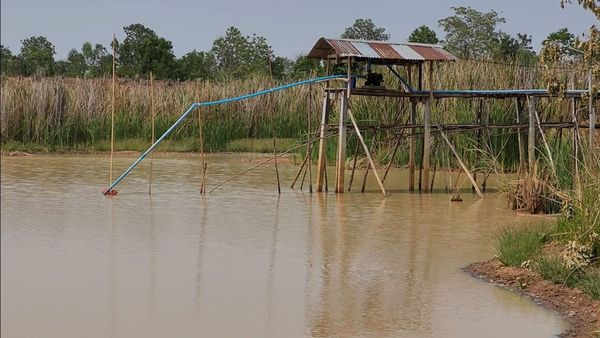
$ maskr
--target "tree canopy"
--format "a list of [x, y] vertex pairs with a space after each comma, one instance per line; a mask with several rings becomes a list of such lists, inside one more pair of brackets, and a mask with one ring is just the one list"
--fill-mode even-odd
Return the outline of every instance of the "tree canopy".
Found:
[[497, 28], [497, 24], [506, 22], [505, 18], [501, 17], [496, 11], [492, 10], [488, 12], [480, 12], [470, 7], [451, 7], [455, 14], [446, 18], [437, 21], [446, 33], [445, 42], [445, 46], [449, 51], [462, 58], [472, 58], [489, 57], [495, 48], [500, 34]]
[[436, 33], [426, 25], [422, 25], [414, 30], [410, 35], [408, 40], [409, 42], [433, 44], [437, 44], [441, 41], [437, 37]]
[[55, 48], [53, 44], [49, 42], [47, 38], [42, 36], [35, 36], [22, 40], [22, 45], [19, 57], [23, 61], [22, 73], [25, 75], [36, 75], [45, 76], [54, 74], [54, 60]]
[[175, 57], [172, 50], [172, 42], [160, 37], [152, 30], [139, 23], [123, 27], [126, 36], [118, 51], [118, 58], [121, 65], [121, 74], [128, 76], [133, 76], [135, 75], [145, 77], [152, 71], [156, 79], [163, 79], [174, 78], [175, 72]]
[[341, 35], [342, 38], [350, 39], [371, 40], [384, 41], [389, 40], [389, 34], [385, 33], [385, 28], [381, 27], [376, 27], [372, 20], [373, 19], [356, 19], [354, 23], [351, 27], [347, 27]]

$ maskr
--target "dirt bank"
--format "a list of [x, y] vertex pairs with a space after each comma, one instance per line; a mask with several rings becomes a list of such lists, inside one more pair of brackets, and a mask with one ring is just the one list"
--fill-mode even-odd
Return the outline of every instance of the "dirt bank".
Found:
[[474, 263], [462, 269], [472, 276], [510, 289], [530, 297], [536, 302], [561, 315], [571, 324], [571, 328], [560, 336], [563, 337], [600, 337], [600, 301], [595, 300], [578, 290], [543, 279], [539, 274], [526, 269], [504, 266], [499, 260], [495, 259], [486, 262]]

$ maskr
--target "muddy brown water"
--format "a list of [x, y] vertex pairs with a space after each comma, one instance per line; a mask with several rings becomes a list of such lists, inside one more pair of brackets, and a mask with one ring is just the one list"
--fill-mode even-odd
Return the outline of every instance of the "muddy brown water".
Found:
[[[565, 322], [528, 299], [470, 277], [460, 270], [464, 265], [493, 257], [493, 235], [500, 226], [526, 220], [508, 209], [503, 197], [490, 193], [481, 201], [469, 192], [463, 193], [464, 203], [451, 203], [447, 194], [413, 194], [397, 190], [384, 200], [371, 184], [369, 193], [315, 194], [287, 188], [297, 168], [288, 164], [279, 166], [285, 189], [278, 198], [272, 167], [259, 168], [203, 198], [198, 194], [200, 166], [199, 158], [180, 156], [155, 159], [153, 195], [148, 196], [148, 162], [119, 185], [119, 196], [107, 199], [99, 194], [108, 181], [107, 156], [32, 156], [15, 158], [2, 157], [1, 178], [1, 337], [409, 337], [553, 337], [567, 327]], [[244, 155], [210, 156], [208, 188], [255, 163], [239, 160]], [[117, 173], [129, 164], [134, 157], [116, 157]], [[405, 182], [404, 173], [395, 170], [391, 181]]]

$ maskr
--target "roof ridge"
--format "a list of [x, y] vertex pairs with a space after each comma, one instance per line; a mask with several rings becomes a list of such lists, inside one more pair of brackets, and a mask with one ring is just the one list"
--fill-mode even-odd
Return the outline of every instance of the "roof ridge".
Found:
[[329, 38], [323, 37], [323, 39], [328, 40], [346, 41], [353, 42], [372, 43], [389, 44], [406, 45], [415, 46], [419, 46], [435, 48], [443, 48], [443, 46], [439, 44], [432, 44], [412, 42], [407, 41], [401, 42], [382, 40], [364, 40], [360, 39], [338, 38]]

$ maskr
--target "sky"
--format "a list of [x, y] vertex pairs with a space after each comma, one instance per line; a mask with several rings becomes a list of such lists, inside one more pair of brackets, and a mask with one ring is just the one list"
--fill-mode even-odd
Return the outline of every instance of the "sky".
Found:
[[308, 52], [320, 37], [337, 37], [358, 18], [371, 18], [377, 26], [384, 27], [391, 36], [391, 41], [405, 42], [413, 29], [421, 25], [427, 25], [438, 33], [438, 38], [443, 38], [443, 32], [436, 21], [453, 14], [450, 7], [470, 6], [479, 11], [495, 10], [508, 21], [498, 27], [513, 36], [520, 32], [532, 35], [534, 49], [539, 50], [541, 42], [551, 32], [566, 26], [572, 34], [582, 34], [590, 26], [599, 23], [595, 17], [574, 4], [561, 9], [559, 0], [434, 1], [430, 0], [411, 1], [407, 0], [329, 0], [325, 1], [311, 0], [298, 1], [276, 0], [218, 0], [214, 1], [194, 0], [17, 0], [1, 0], [0, 5], [0, 39], [2, 44], [10, 49], [14, 54], [18, 54], [23, 39], [32, 36], [45, 35], [55, 46], [57, 59], [65, 59], [71, 47], [79, 49], [84, 42], [100, 43], [109, 47], [113, 32], [121, 42], [124, 38], [123, 27], [135, 23], [140, 23], [152, 29], [160, 36], [172, 41], [175, 55], [179, 57], [192, 50], [209, 50], [214, 40], [223, 34], [228, 26], [236, 26], [246, 35], [256, 34], [266, 37], [275, 54], [292, 58]]

